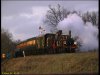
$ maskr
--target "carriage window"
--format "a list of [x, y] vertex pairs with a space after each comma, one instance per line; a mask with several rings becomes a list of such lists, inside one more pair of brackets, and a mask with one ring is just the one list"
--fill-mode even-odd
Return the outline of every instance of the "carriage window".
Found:
[[32, 45], [32, 41], [30, 41], [29, 40], [28, 45]]
[[42, 41], [42, 46], [44, 46], [44, 38]]
[[47, 39], [47, 47], [48, 45], [49, 36]]
[[58, 35], [56, 33], [55, 38], [56, 40], [58, 36]]
[[66, 41], [64, 41], [64, 44], [66, 44]]
[[33, 40], [33, 45], [35, 45], [36, 44], [36, 40]]
[[37, 40], [37, 43], [39, 49], [40, 47], [39, 40]]
[[59, 42], [57, 40], [57, 46], [59, 46]]
[[67, 40], [67, 35], [66, 38]]

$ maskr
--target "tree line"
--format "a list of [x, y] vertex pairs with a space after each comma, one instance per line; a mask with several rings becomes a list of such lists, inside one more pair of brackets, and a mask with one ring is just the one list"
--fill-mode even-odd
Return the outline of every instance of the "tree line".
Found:
[[7, 30], [3, 28], [1, 28], [1, 54], [5, 53], [3, 54], [5, 54], [9, 52], [9, 53], [13, 53], [15, 49], [17, 44], [18, 44], [18, 42], [20, 41], [16, 40], [17, 41], [13, 40], [13, 37], [11, 33]]

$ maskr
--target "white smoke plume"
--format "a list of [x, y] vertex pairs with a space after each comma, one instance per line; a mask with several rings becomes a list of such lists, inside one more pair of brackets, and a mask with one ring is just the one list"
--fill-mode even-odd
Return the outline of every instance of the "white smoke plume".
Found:
[[93, 24], [89, 22], [88, 21], [85, 25], [81, 17], [76, 14], [70, 14], [69, 16], [62, 21], [60, 22], [59, 23], [57, 27], [59, 30], [62, 30], [63, 34], [68, 34], [66, 35], [70, 34], [68, 33], [70, 29], [72, 33], [72, 36], [73, 38], [77, 36], [80, 38], [76, 41], [80, 41], [78, 42], [82, 41], [82, 46], [79, 48], [82, 50], [89, 50], [98, 49], [98, 28], [97, 27], [92, 25]]

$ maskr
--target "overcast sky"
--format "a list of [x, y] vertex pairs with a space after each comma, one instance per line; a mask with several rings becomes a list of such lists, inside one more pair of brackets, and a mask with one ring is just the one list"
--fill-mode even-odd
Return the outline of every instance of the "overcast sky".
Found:
[[42, 26], [48, 33], [49, 31], [44, 25], [46, 24], [43, 24], [43, 21], [45, 17], [45, 15], [48, 9], [48, 5], [50, 5], [57, 6], [55, 5], [59, 4], [63, 7], [69, 10], [75, 10], [83, 12], [85, 12], [89, 10], [90, 11], [98, 11], [98, 1], [96, 0], [92, 1], [94, 0], [88, 1], [78, 1], [80, 0], [74, 1], [4, 1], [2, 0], [1, 3], [1, 23], [2, 27], [9, 30], [9, 32], [13, 34], [13, 39], [16, 40], [21, 39], [19, 40], [24, 40], [32, 37], [37, 36], [40, 34], [39, 30], [39, 26]]

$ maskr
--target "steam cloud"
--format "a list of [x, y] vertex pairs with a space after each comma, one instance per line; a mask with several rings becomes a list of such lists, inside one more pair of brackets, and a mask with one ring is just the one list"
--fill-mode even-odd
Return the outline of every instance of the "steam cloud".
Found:
[[98, 28], [97, 27], [92, 25], [93, 24], [89, 22], [88, 21], [85, 25], [81, 17], [76, 14], [69, 14], [71, 15], [67, 15], [69, 16], [62, 21], [60, 22], [59, 23], [57, 27], [59, 30], [62, 30], [63, 34], [68, 34], [66, 35], [70, 34], [68, 33], [70, 29], [72, 32], [72, 37], [74, 37], [78, 36], [80, 38], [76, 40], [78, 41], [76, 42], [81, 42], [82, 40], [82, 46], [79, 48], [82, 50], [89, 50], [98, 49]]

